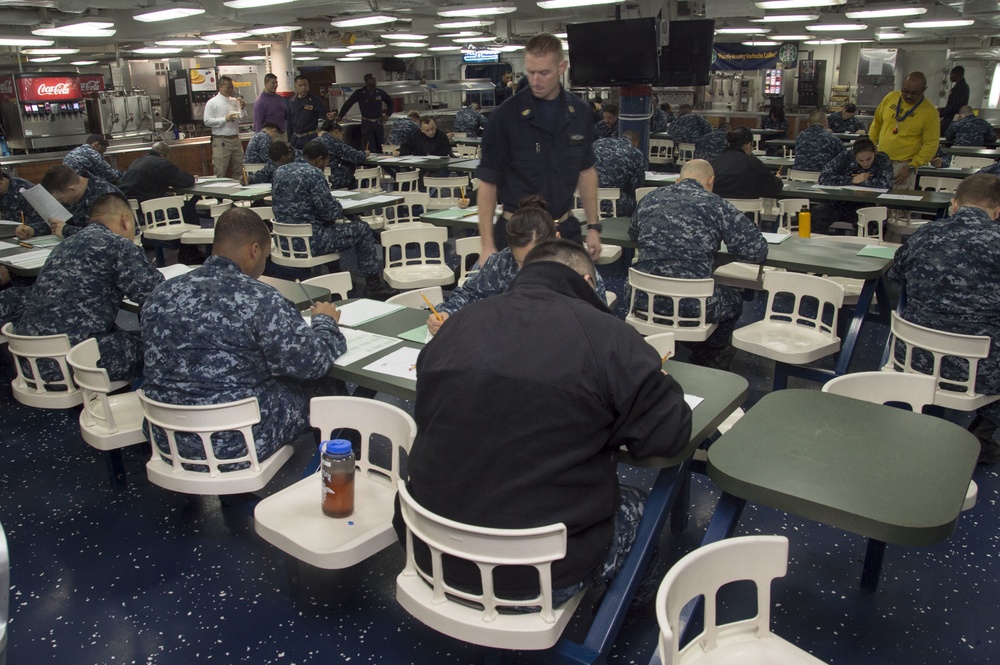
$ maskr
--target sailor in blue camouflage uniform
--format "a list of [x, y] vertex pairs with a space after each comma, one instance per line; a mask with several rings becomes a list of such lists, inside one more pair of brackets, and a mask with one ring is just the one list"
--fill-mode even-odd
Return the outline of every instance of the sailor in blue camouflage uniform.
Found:
[[[593, 149], [595, 155], [599, 187], [619, 188], [620, 196], [617, 201], [617, 216], [630, 216], [634, 210], [636, 203], [636, 189], [642, 186], [645, 175], [645, 161], [641, 152], [638, 148], [640, 141], [638, 134], [633, 131], [627, 131], [621, 138], [613, 137], [599, 139], [594, 142]], [[600, 201], [602, 214], [610, 215], [613, 211], [611, 201]]]
[[414, 110], [409, 112], [406, 117], [394, 119], [387, 141], [389, 145], [399, 146], [406, 142], [410, 139], [411, 135], [419, 131], [420, 116], [419, 112]]
[[356, 167], [363, 164], [370, 154], [368, 150], [356, 150], [345, 143], [343, 130], [340, 125], [328, 121], [318, 139], [327, 149], [329, 157], [329, 166], [331, 173], [329, 177], [329, 183], [333, 189], [354, 189], [357, 184], [354, 174]]
[[863, 122], [856, 116], [857, 110], [856, 104], [849, 103], [840, 111], [830, 113], [827, 117], [827, 123], [830, 130], [835, 133], [866, 133], [866, 128]]
[[268, 159], [265, 165], [262, 169], [247, 173], [246, 181], [248, 185], [253, 184], [273, 183], [273, 177], [276, 170], [280, 167], [293, 161], [295, 151], [286, 143], [282, 141], [275, 141], [270, 146], [268, 150]]
[[303, 149], [303, 161], [294, 161], [275, 170], [272, 186], [274, 220], [283, 223], [310, 224], [312, 228], [311, 246], [314, 255], [342, 252], [351, 249], [355, 250], [359, 270], [366, 280], [366, 294], [370, 297], [384, 296], [388, 293], [381, 281], [382, 262], [379, 256], [370, 227], [362, 221], [342, 219], [343, 210], [340, 204], [330, 193], [330, 189], [323, 176], [323, 170], [329, 163], [329, 152], [320, 140], [312, 140]]
[[613, 103], [608, 103], [603, 105], [602, 110], [602, 119], [594, 125], [594, 131], [595, 141], [604, 138], [617, 137], [619, 133], [619, 106]]
[[105, 160], [103, 156], [109, 145], [108, 141], [100, 134], [91, 134], [85, 143], [70, 151], [63, 159], [63, 163], [71, 168], [84, 178], [96, 177], [112, 183], [117, 183], [124, 172], [114, 168]]
[[986, 174], [1000, 177], [1000, 162], [997, 162], [991, 165], [986, 166], [977, 171], [977, 174]]
[[826, 114], [821, 111], [815, 111], [809, 115], [809, 126], [797, 135], [795, 141], [795, 155], [792, 169], [806, 171], [822, 171], [826, 164], [841, 154], [844, 149], [844, 144], [841, 140], [834, 136], [827, 126]]
[[693, 112], [691, 105], [685, 104], [679, 107], [679, 114], [677, 118], [669, 127], [668, 132], [675, 145], [682, 143], [696, 143], [699, 138], [712, 132], [712, 127], [703, 116]]
[[[272, 287], [259, 281], [272, 245], [267, 227], [251, 208], [232, 208], [221, 216], [216, 224], [213, 254], [199, 269], [166, 282], [149, 297], [141, 313], [142, 333], [145, 344], [146, 369], [143, 390], [148, 397], [164, 403], [187, 405], [221, 404], [256, 396], [262, 420], [252, 428], [259, 460], [267, 458], [286, 443], [291, 443], [308, 428], [309, 400], [315, 396], [338, 393], [338, 384], [326, 377], [334, 360], [346, 351], [346, 342], [337, 324], [339, 313], [331, 303], [317, 303], [312, 309], [311, 325], [305, 322], [294, 306]], [[231, 432], [213, 437], [213, 449], [218, 458], [233, 458], [246, 452], [241, 434]], [[178, 438], [179, 451], [186, 456], [202, 457], [200, 441], [191, 436]], [[156, 442], [165, 450], [165, 439], [155, 430]]]
[[951, 141], [953, 146], [964, 146], [981, 147], [987, 144], [993, 144], [996, 140], [996, 133], [990, 123], [974, 114], [973, 109], [967, 105], [961, 107], [957, 118], [948, 127], [944, 135], [945, 138]]
[[[683, 165], [678, 184], [659, 188], [646, 195], [639, 203], [629, 226], [629, 236], [638, 242], [638, 261], [634, 267], [645, 273], [671, 278], [704, 279], [712, 276], [714, 256], [724, 241], [733, 260], [760, 264], [768, 255], [767, 242], [754, 224], [731, 204], [713, 193], [714, 175], [711, 165], [704, 160], [692, 160]], [[713, 296], [706, 301], [706, 321], [718, 323], [718, 327], [705, 342], [691, 344], [691, 361], [697, 364], [727, 370], [735, 352], [731, 344], [732, 334], [741, 313], [743, 300], [741, 290], [716, 283]], [[656, 313], [672, 314], [670, 301], [661, 297], [656, 303]], [[691, 308], [682, 307], [682, 315], [697, 316], [697, 304], [690, 302]], [[646, 307], [645, 298], [637, 298], [637, 306]]]
[[[471, 303], [493, 296], [505, 293], [518, 272], [526, 256], [537, 244], [557, 239], [555, 224], [542, 197], [534, 195], [522, 199], [519, 207], [505, 224], [509, 246], [490, 256], [480, 270], [470, 275], [465, 283], [451, 291], [447, 299], [434, 307], [439, 315], [429, 314], [427, 325], [433, 335], [449, 317]], [[606, 305], [606, 292], [604, 283], [598, 271], [595, 281], [595, 291]]]
[[453, 130], [454, 134], [463, 133], [468, 137], [477, 137], [481, 136], [482, 130], [486, 127], [487, 121], [486, 117], [480, 112], [480, 104], [473, 102], [457, 111], [454, 119]]
[[781, 157], [784, 153], [783, 147], [779, 145], [767, 145], [767, 140], [787, 139], [788, 135], [789, 123], [785, 116], [784, 109], [779, 106], [774, 106], [770, 110], [767, 116], [762, 119], [761, 124], [761, 129], [776, 130], [783, 133], [761, 139], [760, 144], [765, 148], [767, 156], [776, 156]]
[[951, 155], [945, 152], [943, 148], [939, 148], [937, 152], [930, 162], [930, 165], [935, 168], [948, 168], [951, 164]]
[[26, 225], [36, 226], [40, 227], [43, 222], [38, 214], [34, 209], [24, 198], [20, 191], [22, 189], [29, 189], [35, 185], [27, 180], [10, 175], [4, 171], [0, 170], [0, 219], [19, 222], [23, 219]]
[[[72, 345], [89, 338], [96, 338], [101, 354], [100, 366], [106, 368], [111, 381], [129, 380], [139, 375], [142, 368], [142, 341], [137, 332], [116, 329], [115, 320], [123, 299], [127, 298], [141, 305], [156, 286], [163, 281], [163, 276], [150, 264], [141, 248], [134, 244], [135, 223], [132, 208], [125, 199], [115, 195], [106, 195], [94, 202], [89, 225], [55, 248], [42, 268], [21, 316], [14, 328], [18, 334], [31, 335], [67, 334]], [[57, 378], [58, 372], [53, 365], [50, 371], [43, 370], [43, 376]]]
[[727, 123], [722, 123], [717, 129], [699, 138], [695, 143], [694, 159], [711, 160], [726, 150], [728, 146], [727, 134], [731, 130], [731, 126]]
[[[885, 153], [877, 152], [873, 142], [867, 137], [861, 137], [824, 167], [819, 177], [818, 184], [823, 185], [850, 186], [866, 187], [876, 189], [892, 189], [894, 175], [891, 161]], [[823, 234], [827, 232], [831, 223], [838, 221], [848, 222], [852, 228], [857, 218], [857, 210], [866, 205], [836, 201], [824, 201], [813, 205], [812, 232]]]
[[31, 291], [29, 286], [16, 286], [12, 284], [12, 279], [6, 267], [0, 265], [0, 327], [16, 320], [20, 317]]
[[[979, 361], [975, 389], [982, 394], [1000, 394], [1000, 227], [996, 220], [1000, 211], [1000, 179], [984, 174], [977, 174], [964, 179], [956, 191], [950, 217], [933, 221], [919, 228], [897, 252], [887, 277], [904, 285], [907, 298], [901, 314], [904, 319], [932, 329], [970, 335], [986, 335], [992, 339], [989, 356]], [[994, 402], [979, 409], [971, 430], [981, 441], [980, 463], [994, 464], [1000, 461], [997, 427], [1000, 423], [1000, 402]], [[967, 365], [953, 358], [945, 358], [942, 376], [963, 379], [967, 376]], [[933, 365], [929, 354], [916, 352], [913, 361], [919, 371], [930, 372]], [[895, 351], [901, 358], [902, 346]]]
[[78, 175], [73, 169], [65, 165], [55, 165], [47, 171], [40, 184], [74, 216], [66, 222], [55, 220], [43, 221], [39, 219], [17, 227], [16, 232], [18, 238], [26, 239], [36, 235], [53, 234], [67, 238], [83, 229], [90, 217], [92, 204], [105, 194], [114, 194], [127, 200], [123, 193], [115, 186], [108, 182], [95, 177], [86, 178]]
[[266, 122], [260, 131], [251, 138], [248, 143], [244, 155], [244, 163], [254, 164], [261, 163], [267, 163], [268, 159], [268, 151], [273, 142], [278, 139], [279, 131], [277, 124], [273, 122]]
[[652, 96], [652, 111], [650, 119], [650, 129], [651, 133], [666, 132], [669, 124], [667, 115], [664, 109], [660, 108], [659, 103], [659, 98], [655, 95]]

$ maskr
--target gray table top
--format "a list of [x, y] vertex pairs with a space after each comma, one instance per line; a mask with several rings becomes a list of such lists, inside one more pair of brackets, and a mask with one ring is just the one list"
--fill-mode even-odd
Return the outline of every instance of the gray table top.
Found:
[[914, 200], [880, 199], [882, 192], [841, 189], [826, 189], [819, 187], [814, 183], [795, 181], [785, 181], [783, 190], [778, 194], [777, 199], [798, 198], [806, 198], [812, 201], [820, 201], [825, 200], [864, 204], [870, 206], [879, 206], [935, 212], [949, 209], [952, 195], [948, 193], [897, 189], [890, 190], [889, 194], [913, 196], [919, 198]]
[[1000, 159], [1000, 149], [993, 147], [951, 146], [944, 151], [953, 156], [989, 157], [995, 160]]
[[235, 180], [226, 187], [211, 187], [218, 182], [196, 183], [193, 187], [176, 189], [175, 194], [187, 194], [239, 201], [250, 201], [261, 200], [271, 195], [270, 189], [262, 190], [259, 186], [253, 185], [245, 188]]
[[924, 176], [941, 177], [959, 179], [963, 179], [978, 172], [979, 168], [937, 168], [927, 165], [918, 168], [917, 175], [919, 185], [919, 177]]
[[946, 539], [954, 530], [977, 459], [979, 443], [971, 433], [945, 420], [813, 390], [785, 390], [769, 393], [708, 450], [708, 475], [723, 491], [745, 499], [886, 542], [910, 545], [926, 545]]

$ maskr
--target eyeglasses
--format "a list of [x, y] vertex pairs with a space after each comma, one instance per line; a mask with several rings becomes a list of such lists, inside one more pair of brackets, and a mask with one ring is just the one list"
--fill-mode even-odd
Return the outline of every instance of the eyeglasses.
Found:
[[926, 87], [919, 90], [909, 90], [905, 88], [901, 88], [901, 94], [910, 96], [922, 94], [926, 89]]

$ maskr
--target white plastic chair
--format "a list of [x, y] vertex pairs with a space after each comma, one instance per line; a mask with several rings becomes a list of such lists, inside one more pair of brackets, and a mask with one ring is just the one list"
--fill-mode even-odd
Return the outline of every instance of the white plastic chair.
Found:
[[[66, 361], [66, 356], [71, 348], [67, 335], [28, 336], [13, 333], [13, 322], [7, 322], [0, 332], [7, 339], [9, 351], [13, 357], [16, 374], [11, 384], [13, 396], [19, 403], [38, 408], [62, 409], [73, 407], [82, 403], [83, 393], [74, 381]], [[38, 365], [40, 358], [57, 364], [62, 379], [50, 381], [42, 378]], [[25, 373], [24, 363], [28, 366], [28, 374]], [[51, 390], [57, 386], [62, 390]]]
[[741, 289], [763, 290], [763, 277], [765, 270], [769, 271], [774, 269], [762, 265], [739, 262], [731, 262], [716, 268], [713, 272], [713, 278], [717, 283]]
[[694, 159], [694, 154], [696, 147], [694, 143], [680, 143], [675, 145], [675, 152], [676, 162], [678, 166], [683, 166], [686, 162]]
[[[311, 224], [291, 224], [272, 221], [273, 251], [270, 258], [272, 262], [278, 265], [295, 268], [311, 269], [316, 266], [337, 261], [341, 256], [337, 253], [314, 255], [311, 248], [312, 228]], [[303, 249], [296, 249], [296, 239], [302, 243]]]
[[350, 272], [337, 272], [317, 276], [302, 281], [302, 283], [328, 289], [331, 293], [331, 300], [334, 301], [347, 299], [353, 287], [352, 278]]
[[[599, 216], [603, 218], [614, 217], [619, 217], [618, 213], [617, 202], [621, 195], [620, 189], [615, 187], [599, 187], [597, 190], [597, 200]], [[606, 201], [610, 203], [613, 211], [609, 214], [602, 211], [601, 204]], [[578, 190], [575, 194], [576, 199], [576, 208], [582, 208], [582, 203], [579, 196]]]
[[480, 152], [480, 147], [476, 145], [458, 144], [454, 146], [455, 155], [459, 157], [471, 159], [479, 158]]
[[636, 189], [636, 202], [637, 204], [648, 194], [656, 190], [658, 187], [641, 187]]
[[262, 206], [258, 207], [253, 207], [252, 211], [256, 213], [262, 220], [267, 221], [273, 221], [274, 219], [273, 207], [269, 206]]
[[997, 160], [987, 157], [980, 157], [956, 155], [952, 157], [952, 166], [964, 168], [974, 168], [978, 169], [995, 164]]
[[810, 171], [790, 169], [788, 173], [788, 180], [792, 181], [811, 182], [818, 182], [821, 171]]
[[930, 176], [920, 176], [920, 187], [924, 190], [931, 190], [941, 192], [954, 193], [959, 185], [963, 181], [959, 178], [954, 178]]
[[260, 171], [266, 167], [266, 163], [250, 163], [244, 162], [243, 167], [244, 172], [248, 174]]
[[481, 253], [482, 247], [481, 238], [478, 236], [468, 236], [455, 239], [455, 251], [460, 260], [460, 274], [457, 282], [457, 286], [462, 286], [468, 278], [480, 270], [469, 267], [475, 265], [471, 258], [474, 257], [477, 262]]
[[[321, 439], [329, 439], [335, 429], [342, 428], [357, 431], [360, 436], [360, 453], [356, 461], [354, 513], [347, 519], [330, 518], [322, 513], [321, 473], [313, 474], [259, 502], [254, 510], [255, 530], [265, 540], [294, 558], [323, 569], [340, 569], [354, 565], [398, 541], [392, 525], [396, 487], [400, 479], [402, 464], [416, 434], [416, 424], [409, 415], [397, 407], [371, 399], [332, 396], [312, 398], [310, 424], [320, 430]], [[383, 437], [389, 441], [389, 450], [377, 460], [373, 460], [373, 437]]]
[[[887, 371], [873, 371], [852, 373], [837, 377], [829, 381], [822, 387], [822, 391], [878, 404], [901, 403], [909, 405], [913, 412], [920, 413], [926, 406], [934, 404], [937, 390], [937, 382], [934, 376], [928, 375]], [[962, 509], [964, 512], [975, 506], [978, 492], [978, 485], [971, 479]]]
[[382, 146], [382, 154], [389, 155], [393, 155], [399, 149], [398, 145], [389, 144], [385, 142]]
[[397, 172], [394, 178], [396, 192], [397, 191], [401, 193], [408, 192], [414, 192], [418, 191], [419, 185], [419, 179], [420, 173], [415, 169], [410, 171], [401, 171]]
[[354, 175], [357, 182], [357, 190], [361, 191], [374, 192], [381, 191], [381, 169], [378, 166], [369, 168], [360, 167], [355, 170]]
[[[725, 664], [820, 665], [824, 663], [770, 631], [771, 581], [787, 574], [788, 540], [785, 536], [746, 536], [727, 539], [701, 547], [686, 555], [670, 569], [660, 586], [656, 601], [656, 616], [660, 628], [659, 653], [663, 665]], [[757, 608], [755, 616], [725, 624], [717, 624], [717, 596], [720, 589], [731, 582], [751, 580], [757, 588]], [[704, 598], [704, 630], [681, 649], [680, 613], [686, 604], [700, 596]]]
[[[799, 365], [811, 362], [836, 352], [840, 349], [840, 340], [837, 336], [837, 323], [844, 296], [843, 287], [825, 278], [795, 273], [774, 271], [765, 273], [763, 284], [768, 293], [768, 301], [764, 319], [735, 330], [733, 334], [733, 347], [786, 364]], [[776, 297], [780, 294], [793, 296], [791, 312], [775, 310]], [[776, 369], [774, 389], [784, 388], [787, 378]], [[815, 311], [809, 314], [802, 311], [804, 302], [816, 303]], [[825, 323], [822, 316], [830, 313], [831, 323]]]
[[670, 332], [664, 332], [649, 335], [644, 338], [645, 342], [654, 348], [661, 358], [668, 359], [673, 357], [675, 353], [676, 345], [674, 334]]
[[[427, 192], [409, 191], [403, 194], [403, 201], [383, 209], [384, 221], [384, 228], [390, 229], [402, 224], [424, 224], [419, 221], [420, 215], [428, 210], [429, 198]], [[420, 213], [414, 212], [417, 206], [421, 209]]]
[[761, 218], [764, 211], [764, 202], [762, 198], [752, 199], [737, 199], [727, 198], [726, 200], [738, 210], [746, 215], [759, 227]]
[[[874, 206], [870, 207], [857, 209], [857, 236], [875, 239], [879, 241], [883, 241], [883, 229], [888, 216], [888, 208], [885, 206]], [[875, 222], [875, 233], [871, 233], [869, 222]]]
[[440, 286], [433, 286], [410, 291], [405, 291], [389, 298], [384, 302], [389, 303], [399, 304], [411, 309], [424, 310], [428, 310], [426, 303], [421, 295], [425, 296], [434, 305], [444, 301], [443, 291]]
[[667, 139], [649, 138], [649, 149], [648, 160], [650, 164], [667, 164], [673, 162], [674, 141]]
[[[707, 299], [714, 294], [714, 279], [681, 279], [660, 277], [629, 268], [629, 282], [632, 293], [625, 321], [643, 335], [650, 335], [662, 332], [672, 332], [677, 340], [694, 342], [705, 341], [717, 327], [717, 323], [707, 323], [705, 319]], [[699, 314], [694, 317], [686, 317], [681, 314], [681, 302], [697, 299]], [[672, 314], [666, 315], [655, 314], [655, 303], [662, 299], [670, 299]], [[636, 308], [637, 296], [640, 292], [647, 294], [646, 309]]]
[[423, 180], [424, 190], [428, 195], [427, 209], [434, 210], [455, 207], [462, 196], [463, 188], [467, 193], [471, 190], [468, 176], [459, 176], [437, 177], [425, 176]]
[[[566, 527], [561, 523], [526, 529], [500, 529], [479, 527], [460, 523], [439, 516], [418, 505], [407, 490], [403, 482], [398, 487], [401, 514], [406, 525], [406, 566], [397, 578], [396, 599], [404, 609], [424, 624], [441, 633], [465, 642], [500, 649], [534, 650], [547, 649], [555, 644], [585, 593], [581, 592], [557, 609], [552, 606], [551, 562], [564, 558], [566, 551]], [[499, 597], [493, 587], [493, 569], [505, 566], [532, 566], [538, 571], [539, 594], [532, 598], [515, 600]], [[480, 571], [482, 593], [455, 588], [445, 580], [442, 558], [446, 555], [474, 563]], [[414, 553], [415, 538], [430, 548], [431, 571], [423, 570], [417, 564]], [[538, 612], [499, 613], [497, 608], [512, 608], [537, 606]]]
[[[790, 234], [798, 231], [797, 214], [805, 207], [808, 211], [810, 203], [809, 199], [793, 198], [795, 199], [780, 199], [777, 204], [779, 209], [778, 222], [778, 232], [786, 232]], [[796, 220], [793, 226], [792, 219]]]
[[[197, 224], [188, 224], [183, 221], [182, 208], [184, 201], [184, 196], [170, 196], [145, 201], [140, 204], [141, 216], [141, 225], [143, 236], [148, 240], [171, 241], [178, 240], [184, 233], [200, 228]], [[210, 205], [219, 205], [217, 202]]]
[[[453, 284], [455, 280], [454, 272], [445, 262], [444, 244], [447, 239], [447, 229], [442, 227], [406, 225], [382, 232], [381, 242], [385, 251], [385, 258], [383, 274], [386, 282], [393, 288], [402, 290], [415, 289], [437, 285], [441, 286]], [[429, 248], [436, 248], [435, 252], [428, 252]]]
[[[947, 408], [965, 411], [972, 411], [1000, 399], [1000, 395], [985, 395], [976, 391], [975, 386], [979, 361], [989, 356], [991, 337], [960, 334], [936, 330], [909, 322], [893, 311], [891, 315], [890, 353], [888, 362], [883, 369], [909, 373], [922, 374], [912, 366], [914, 350], [918, 349], [933, 356], [932, 375], [939, 384], [935, 394], [934, 404]], [[969, 366], [964, 380], [959, 378], [946, 378], [941, 375], [942, 360], [947, 357], [963, 358]], [[904, 346], [903, 358], [899, 358], [895, 352], [897, 340]]]
[[[140, 389], [138, 395], [144, 415], [149, 424], [153, 453], [146, 466], [147, 476], [151, 483], [175, 492], [203, 495], [222, 495], [252, 492], [262, 489], [293, 454], [291, 445], [282, 446], [263, 462], [259, 462], [251, 426], [260, 422], [260, 413], [256, 396], [226, 404], [187, 406], [166, 404], [146, 397]], [[242, 457], [217, 459], [211, 441], [212, 433], [236, 430], [242, 434], [247, 451]], [[176, 437], [179, 432], [197, 435], [201, 440], [204, 459], [185, 458], [179, 454]], [[218, 466], [248, 462], [249, 468], [222, 472]], [[169, 451], [164, 453], [155, 441], [157, 430], [166, 437]], [[194, 465], [203, 471], [186, 470], [183, 465]]]

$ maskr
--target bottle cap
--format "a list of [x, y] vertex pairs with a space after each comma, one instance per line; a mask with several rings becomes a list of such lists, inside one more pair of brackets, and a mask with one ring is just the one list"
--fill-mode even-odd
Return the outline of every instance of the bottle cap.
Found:
[[321, 454], [325, 453], [330, 454], [347, 454], [352, 452], [352, 445], [350, 441], [342, 439], [335, 439], [322, 442], [319, 448]]

